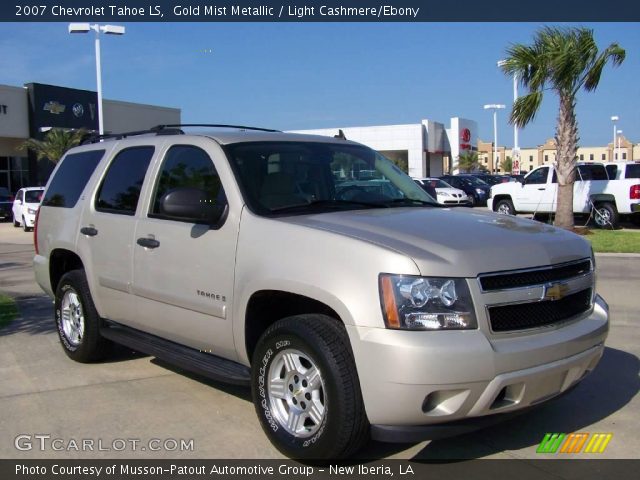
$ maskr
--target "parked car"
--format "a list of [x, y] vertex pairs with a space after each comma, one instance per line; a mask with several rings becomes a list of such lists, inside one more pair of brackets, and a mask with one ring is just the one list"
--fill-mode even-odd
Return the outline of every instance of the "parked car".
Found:
[[25, 232], [30, 230], [34, 227], [36, 214], [39, 208], [42, 197], [44, 191], [44, 187], [28, 187], [18, 190], [12, 205], [12, 216], [14, 228], [22, 226]]
[[464, 191], [474, 206], [479, 206], [486, 205], [491, 186], [487, 184], [483, 181], [470, 174], [460, 174], [456, 175], [445, 175], [438, 177], [453, 187]]
[[[566, 393], [595, 368], [604, 351], [609, 324], [608, 305], [596, 293], [594, 257], [589, 242], [570, 232], [527, 220], [486, 212], [439, 208], [419, 186], [390, 161], [368, 147], [344, 139], [243, 128], [200, 130], [198, 135], [174, 126], [107, 138], [70, 149], [52, 172], [36, 221], [34, 269], [37, 282], [54, 300], [53, 320], [65, 355], [80, 363], [106, 357], [113, 341], [213, 379], [251, 387], [255, 410], [265, 434], [281, 452], [294, 458], [333, 459], [351, 455], [368, 440], [417, 441], [446, 433], [460, 433]], [[371, 183], [359, 179], [339, 189], [333, 171], [355, 172], [375, 169]]]
[[458, 205], [471, 206], [472, 204], [467, 195], [464, 191], [453, 187], [441, 179], [428, 177], [426, 178], [414, 178], [415, 181], [429, 193], [429, 189], [436, 193], [435, 194], [438, 203], [445, 205]]
[[630, 178], [640, 178], [640, 162], [613, 162], [605, 164], [605, 166], [609, 179], [614, 180], [618, 180]]
[[509, 181], [509, 179], [503, 176], [484, 173], [469, 173], [472, 175], [481, 180], [490, 186]]
[[0, 217], [6, 220], [11, 218], [11, 210], [13, 202], [13, 196], [7, 187], [0, 187]]
[[[604, 164], [590, 162], [577, 164], [577, 177], [574, 184], [573, 211], [575, 215], [592, 215], [596, 225], [602, 228], [617, 228], [620, 215], [629, 216], [636, 224], [640, 215], [640, 179], [609, 180]], [[493, 186], [488, 204], [489, 208], [500, 213], [513, 215], [517, 213], [552, 213], [556, 211], [558, 185], [555, 167], [546, 165], [535, 169], [527, 175], [522, 183], [508, 183]]]

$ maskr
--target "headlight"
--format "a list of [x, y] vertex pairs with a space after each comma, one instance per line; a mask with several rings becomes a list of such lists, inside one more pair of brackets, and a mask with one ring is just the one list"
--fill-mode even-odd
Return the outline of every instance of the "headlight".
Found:
[[474, 190], [480, 195], [486, 194], [485, 193], [485, 191], [483, 189], [477, 188]]
[[386, 328], [414, 330], [448, 330], [471, 329], [478, 328], [472, 301], [465, 279], [434, 277], [423, 277], [380, 274], [380, 294]]
[[35, 215], [37, 213], [37, 209], [27, 208], [28, 215], [29, 214]]
[[449, 193], [445, 192], [438, 192], [438, 195], [441, 196], [446, 197], [450, 197], [451, 195]]

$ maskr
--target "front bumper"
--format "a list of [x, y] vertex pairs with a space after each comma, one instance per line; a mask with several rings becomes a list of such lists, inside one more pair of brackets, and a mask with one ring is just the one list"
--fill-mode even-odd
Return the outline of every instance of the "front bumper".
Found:
[[[355, 327], [348, 327], [358, 370], [366, 411], [376, 437], [383, 439], [386, 432], [396, 431], [391, 437], [396, 441], [405, 433], [410, 441], [422, 435], [430, 436], [433, 432], [459, 428], [461, 422], [482, 425], [495, 419], [469, 420], [496, 414], [516, 412], [536, 405], [567, 391], [595, 368], [604, 351], [604, 341], [608, 332], [608, 306], [598, 297], [593, 311], [587, 317], [556, 328], [542, 328], [537, 332], [491, 339], [481, 331], [417, 332]], [[442, 425], [436, 429], [420, 427]]]

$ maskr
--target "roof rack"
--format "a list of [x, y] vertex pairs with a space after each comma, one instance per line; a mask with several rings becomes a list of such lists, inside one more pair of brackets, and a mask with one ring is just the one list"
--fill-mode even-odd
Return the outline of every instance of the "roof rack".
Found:
[[156, 129], [175, 128], [192, 127], [202, 127], [225, 128], [229, 128], [243, 130], [261, 131], [268, 132], [281, 132], [280, 130], [257, 127], [246, 126], [240, 125], [218, 124], [167, 124], [165, 125], [159, 125], [153, 128]]
[[108, 133], [104, 134], [90, 133], [82, 138], [81, 145], [100, 142], [102, 140], [111, 139], [118, 140], [133, 136], [149, 134], [162, 135], [180, 135], [185, 134], [181, 127], [203, 127], [226, 128], [230, 128], [242, 130], [248, 130], [270, 132], [280, 132], [279, 130], [256, 127], [221, 124], [167, 124], [163, 125], [158, 125], [146, 130], [135, 131], [119, 133]]
[[128, 137], [148, 134], [165, 135], [180, 135], [184, 133], [180, 128], [164, 128], [166, 127], [161, 125], [159, 126], [153, 127], [147, 130], [143, 130], [119, 133], [108, 133], [104, 134], [90, 133], [86, 135], [81, 141], [81, 145], [100, 142], [102, 140], [109, 139], [120, 140]]

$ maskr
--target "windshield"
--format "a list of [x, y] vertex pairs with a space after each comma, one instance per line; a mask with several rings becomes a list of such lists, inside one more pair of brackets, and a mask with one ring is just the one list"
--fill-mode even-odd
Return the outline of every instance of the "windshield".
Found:
[[435, 205], [436, 201], [394, 164], [378, 153], [364, 146], [332, 143], [288, 142], [253, 142], [235, 144], [225, 147], [248, 206], [256, 213], [263, 215], [282, 213], [315, 213], [322, 210], [376, 208]]
[[476, 177], [470, 176], [466, 176], [464, 177], [460, 177], [461, 179], [471, 185], [476, 186], [485, 186], [488, 184]]
[[453, 188], [453, 187], [444, 181], [440, 179], [436, 179], [432, 178], [430, 179], [425, 179], [423, 182], [427, 185], [429, 185], [434, 188]]
[[42, 200], [43, 190], [28, 190], [26, 191], [25, 192], [25, 202], [28, 203], [38, 203]]

